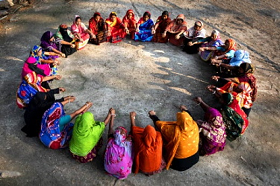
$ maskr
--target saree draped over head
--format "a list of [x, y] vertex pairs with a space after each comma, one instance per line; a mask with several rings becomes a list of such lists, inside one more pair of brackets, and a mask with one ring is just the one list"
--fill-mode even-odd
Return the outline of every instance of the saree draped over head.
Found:
[[42, 80], [42, 76], [37, 76], [37, 74], [33, 71], [24, 76], [21, 83], [18, 88], [17, 93], [17, 99], [16, 97], [17, 106], [20, 108], [25, 108], [29, 103], [33, 96], [36, 95], [37, 92], [47, 92], [47, 89], [46, 89], [41, 86]]
[[249, 56], [249, 52], [244, 50], [239, 50], [235, 51], [233, 58], [232, 57], [229, 63], [230, 66], [239, 66], [243, 63], [251, 63], [250, 57]]
[[[55, 39], [54, 36], [54, 35], [51, 31], [47, 31], [42, 35], [41, 40], [41, 47], [42, 47], [44, 51], [50, 51], [48, 52], [54, 51], [51, 49], [55, 49], [60, 51], [61, 50], [61, 46], [60, 41], [59, 39]], [[52, 42], [51, 39], [51, 38], [54, 38]]]
[[[136, 26], [137, 22], [135, 18], [135, 15], [132, 9], [129, 9], [126, 13], [126, 14], [123, 18], [122, 22], [125, 28], [126, 27], [128, 29], [131, 36], [131, 39], [134, 39], [134, 35], [136, 30]], [[132, 17], [130, 18], [129, 19], [129, 14], [132, 14]]]
[[[54, 58], [50, 57], [45, 55], [43, 50], [42, 49], [42, 47], [38, 45], [35, 45], [32, 50], [30, 56], [30, 57], [34, 57], [36, 60], [36, 65], [40, 65], [38, 67], [44, 70], [44, 74], [46, 74], [46, 76], [56, 75], [58, 72], [58, 70], [56, 66], [51, 64], [43, 63], [42, 64], [41, 60], [54, 60]], [[39, 57], [39, 52], [42, 51], [42, 54]]]
[[226, 56], [222, 58], [225, 59], [229, 59], [233, 58], [236, 50], [236, 44], [235, 40], [231, 39], [228, 39], [224, 42], [229, 44], [227, 49], [225, 45], [219, 46], [218, 46], [216, 51], [215, 52], [214, 56], [217, 56], [224, 55]]
[[217, 110], [213, 108], [209, 108], [205, 113], [204, 117], [205, 121], [198, 120], [197, 122], [199, 126], [200, 134], [200, 147], [199, 152], [200, 150], [200, 155], [210, 155], [223, 150], [225, 146], [226, 142], [226, 137], [225, 126], [221, 113]]
[[[76, 38], [75, 37], [68, 28], [68, 26], [64, 24], [61, 24], [58, 28], [58, 29], [55, 35], [55, 38], [68, 42], [72, 44], [76, 44], [75, 43]], [[65, 54], [66, 56], [67, 57], [75, 52], [76, 52], [76, 48], [73, 48], [69, 45], [62, 44], [61, 47], [61, 52]]]
[[23, 66], [21, 75], [22, 79], [29, 73], [33, 72], [33, 71], [38, 75], [36, 76], [41, 76], [43, 77], [50, 73], [50, 69], [49, 66], [44, 65], [36, 64], [36, 59], [33, 57], [28, 57]]
[[24, 119], [26, 124], [21, 130], [26, 133], [26, 136], [29, 137], [39, 136], [39, 134], [41, 127], [41, 123], [42, 117], [45, 111], [51, 107], [51, 105], [53, 105], [55, 101], [61, 101], [65, 100], [63, 98], [59, 100], [55, 100], [54, 94], [55, 94], [59, 93], [59, 89], [55, 89], [48, 92], [37, 92], [36, 94], [31, 100], [27, 107], [26, 107], [24, 115]]
[[71, 30], [74, 35], [78, 35], [82, 40], [76, 43], [76, 49], [79, 50], [85, 47], [89, 40], [90, 36], [87, 32], [88, 28], [86, 27], [84, 23], [81, 22], [80, 24], [76, 24], [76, 20], [81, 18], [78, 14], [77, 16], [76, 14], [75, 19], [71, 27]]
[[[110, 34], [107, 39], [108, 41], [113, 43], [117, 43], [121, 41], [125, 38], [126, 34], [125, 30], [124, 32], [124, 27], [122, 22], [120, 18], [119, 18], [115, 12], [111, 12], [109, 18], [107, 18], [105, 22], [107, 23], [108, 27], [108, 31]], [[115, 16], [115, 20], [112, 19], [112, 16]]]
[[[170, 22], [166, 28], [166, 30], [168, 33], [167, 37], [168, 37], [170, 43], [176, 46], [181, 46], [183, 43], [184, 39], [185, 38], [180, 36], [180, 38], [178, 39], [176, 39], [176, 35], [180, 33], [180, 32], [184, 32], [187, 31], [187, 22], [185, 20], [185, 16], [183, 14], [179, 14], [174, 20]], [[178, 20], [182, 20], [182, 23], [178, 24], [177, 22]]]
[[149, 125], [144, 128], [133, 126], [132, 131], [135, 150], [135, 158], [134, 162], [135, 166], [135, 173], [138, 173], [140, 169], [143, 173], [151, 173], [160, 170], [162, 161], [162, 149], [163, 143], [162, 138], [160, 132], [156, 131], [152, 126]]
[[157, 121], [156, 124], [157, 128], [158, 128], [162, 135], [163, 141], [165, 142], [164, 147], [164, 148], [166, 152], [165, 159], [167, 162], [166, 169], [168, 170], [174, 158], [181, 159], [187, 158], [197, 153], [198, 152], [199, 140], [199, 132], [197, 124], [187, 112], [184, 111], [182, 112], [177, 113], [177, 121]]
[[[89, 28], [96, 37], [97, 38], [93, 38], [92, 41], [94, 44], [98, 44], [104, 42], [106, 42], [107, 36], [107, 28], [104, 20], [99, 12], [95, 12], [93, 16], [89, 21]], [[96, 17], [98, 16], [101, 18], [97, 21], [96, 22]]]
[[254, 75], [253, 74], [254, 70], [251, 64], [247, 63], [242, 63], [240, 66], [240, 68], [242, 68], [244, 72], [244, 74], [239, 77], [238, 76], [239, 82], [247, 82], [249, 83], [252, 90], [251, 94], [252, 102], [254, 102], [256, 100], [257, 96], [257, 90], [256, 79]]
[[[201, 45], [201, 47], [218, 47], [222, 45], [223, 45], [223, 43], [220, 36], [220, 32], [216, 30], [213, 30], [211, 34], [211, 35], [215, 36], [215, 39], [210, 38], [212, 37], [207, 37], [203, 39], [200, 39], [199, 42], [206, 42], [206, 43]], [[203, 50], [205, 51], [199, 52], [200, 56], [203, 61], [208, 61], [213, 57], [215, 52], [213, 51], [207, 50]]]
[[103, 132], [105, 128], [105, 123], [103, 122], [99, 122], [94, 120], [94, 115], [90, 112], [85, 112], [84, 114], [80, 115], [76, 118], [75, 125], [74, 125], [72, 138], [70, 142], [69, 148], [71, 152], [72, 153], [79, 156], [86, 156], [96, 145], [102, 136]]
[[40, 139], [43, 144], [47, 147], [53, 149], [57, 149], [66, 147], [68, 143], [71, 138], [72, 133], [73, 123], [69, 123], [64, 126], [63, 130], [60, 130], [59, 122], [60, 118], [64, 116], [65, 114], [63, 107], [63, 106], [60, 102], [56, 102], [47, 110], [46, 110], [42, 118], [41, 125], [41, 130], [39, 136]]
[[231, 93], [225, 93], [221, 95], [223, 96], [222, 97], [225, 102], [225, 105], [221, 108], [221, 112], [223, 119], [224, 122], [226, 126], [227, 139], [231, 141], [232, 141], [239, 137], [246, 129], [249, 123], [247, 116], [241, 108], [239, 107], [238, 102]]
[[134, 40], [137, 41], [144, 41], [142, 42], [148, 41], [152, 41], [153, 37], [152, 32], [152, 28], [154, 24], [153, 20], [151, 18], [150, 20], [151, 14], [148, 12], [143, 13], [146, 14], [150, 17], [149, 18], [146, 22], [144, 19], [144, 17], [141, 17], [137, 24], [141, 25], [139, 27], [139, 31], [134, 33], [136, 34], [135, 35]]
[[[127, 139], [127, 131], [126, 129], [122, 127], [118, 127], [114, 132], [113, 137], [109, 138], [104, 157], [104, 166], [107, 173], [119, 179], [125, 179], [131, 173], [133, 161], [133, 148], [132, 141]], [[121, 131], [125, 131], [122, 134]]]

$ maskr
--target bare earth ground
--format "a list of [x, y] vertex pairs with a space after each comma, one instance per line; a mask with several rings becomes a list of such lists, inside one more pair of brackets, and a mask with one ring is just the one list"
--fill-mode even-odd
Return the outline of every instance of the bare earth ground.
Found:
[[[9, 178], [0, 178], [0, 185], [130, 185], [264, 185], [280, 185], [280, 164], [279, 159], [280, 151], [279, 76], [280, 68], [279, 64], [280, 0], [230, 0], [226, 1], [216, 0], [167, 0], [159, 1], [138, 0], [132, 1], [127, 0], [85, 1], [65, 1], [43, 0], [28, 9], [22, 9], [11, 17], [10, 22], [4, 24], [0, 37], [0, 75], [1, 79], [0, 110], [0, 119], [1, 123], [0, 134], [0, 170], [20, 172], [21, 176]], [[27, 138], [20, 130], [24, 124], [23, 111], [17, 108], [15, 101], [15, 95], [20, 79], [21, 68], [32, 46], [39, 43], [42, 33], [48, 30], [55, 31], [59, 24], [64, 23], [71, 24], [75, 14], [81, 15], [86, 23], [95, 11], [99, 11], [105, 19], [111, 11], [115, 11], [122, 17], [129, 8], [133, 8], [139, 17], [147, 10], [151, 11], [153, 20], [164, 10], [168, 10], [173, 18], [180, 13], [186, 14], [189, 27], [198, 19], [204, 21], [206, 29], [210, 35], [212, 29], [218, 29], [222, 34], [222, 39], [232, 38], [239, 42], [239, 49], [244, 49], [250, 52], [253, 63], [257, 68], [256, 75], [258, 80], [259, 94], [250, 116], [250, 126], [244, 135], [239, 139], [233, 142], [228, 142], [224, 151], [208, 157], [201, 157], [199, 163], [189, 170], [182, 172], [171, 170], [149, 177], [142, 174], [131, 174], [126, 180], [121, 181], [105, 174], [103, 167], [103, 159], [104, 145], [97, 158], [93, 162], [82, 164], [75, 162], [67, 149], [57, 150], [52, 150], [45, 148], [37, 138]], [[147, 43], [135, 42], [127, 39], [123, 42], [116, 44], [105, 43], [100, 46], [90, 45], [66, 59], [61, 59], [62, 64], [59, 68], [60, 73], [63, 77], [62, 81], [51, 83], [52, 88], [64, 87], [68, 90], [59, 96], [73, 95], [77, 98], [75, 102], [66, 106], [66, 112], [72, 112], [87, 101], [92, 101], [95, 105], [89, 110], [94, 113], [97, 120], [103, 120], [109, 108], [114, 107], [117, 111], [115, 126], [129, 126], [129, 120], [128, 113], [134, 109], [137, 113], [137, 125], [144, 126], [152, 123], [147, 114], [148, 110], [154, 109], [162, 120], [175, 120], [175, 115], [180, 104], [185, 104], [194, 115], [194, 119], [203, 119], [203, 110], [194, 104], [192, 97], [201, 96], [211, 105], [217, 106], [215, 98], [205, 90], [206, 85], [213, 83], [210, 78], [213, 73], [212, 69], [200, 60], [197, 55], [190, 55], [183, 53], [180, 49], [169, 44]], [[106, 141], [107, 128], [103, 136]]]

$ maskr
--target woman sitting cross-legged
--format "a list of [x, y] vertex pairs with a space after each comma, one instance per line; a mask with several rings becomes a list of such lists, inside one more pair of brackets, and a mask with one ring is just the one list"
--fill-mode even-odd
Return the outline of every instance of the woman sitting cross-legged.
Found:
[[177, 112], [177, 121], [160, 121], [155, 112], [151, 110], [149, 113], [150, 117], [153, 121], [157, 130], [161, 132], [164, 143], [163, 148], [165, 152], [165, 159], [167, 163], [166, 168], [168, 170], [170, 166], [173, 169], [180, 171], [184, 171], [190, 168], [194, 165], [199, 161], [199, 154], [198, 150], [199, 146], [199, 130], [196, 122], [192, 118], [189, 112], [185, 106], [181, 106], [181, 112]]
[[65, 114], [64, 107], [67, 103], [73, 102], [75, 99], [75, 97], [71, 97], [69, 100], [65, 100], [61, 102], [56, 102], [47, 110], [45, 112], [42, 118], [41, 125], [41, 130], [39, 136], [40, 139], [43, 144], [47, 147], [53, 149], [58, 149], [63, 148], [68, 146], [68, 143], [71, 138], [72, 135], [73, 123], [70, 123], [71, 120], [78, 115], [86, 111], [93, 104], [89, 102], [88, 102], [80, 108], [74, 112], [70, 114]]
[[168, 37], [162, 37], [165, 30], [168, 25], [171, 21], [171, 19], [170, 19], [168, 11], [163, 11], [161, 16], [159, 16], [155, 24], [152, 29], [152, 34], [154, 34], [153, 39], [152, 41], [155, 42], [164, 43], [168, 42]]
[[204, 119], [206, 121], [198, 120], [197, 122], [200, 132], [199, 154], [202, 156], [206, 155], [210, 155], [223, 150], [225, 146], [226, 142], [226, 138], [225, 125], [221, 114], [218, 110], [207, 105], [201, 98], [202, 97], [197, 97], [193, 100], [198, 103], [204, 111], [205, 112]]
[[134, 144], [135, 154], [134, 165], [135, 169], [134, 172], [137, 173], [140, 171], [147, 175], [152, 175], [158, 173], [160, 173], [166, 165], [165, 161], [163, 159], [162, 155], [162, 151], [163, 143], [161, 133], [155, 130], [155, 128], [150, 125], [148, 125], [144, 128], [136, 126], [135, 121], [136, 112], [131, 112], [130, 115], [131, 121], [132, 133]]
[[119, 179], [126, 179], [129, 174], [131, 173], [133, 161], [133, 147], [132, 140], [130, 135], [128, 135], [127, 131], [124, 127], [120, 126], [113, 130], [114, 124], [114, 122], [115, 110], [111, 108], [110, 113], [112, 115], [109, 126], [108, 137], [108, 141], [104, 157], [104, 167], [107, 173]]
[[[86, 112], [76, 118], [75, 124], [73, 130], [73, 132], [69, 147], [71, 153], [74, 159], [75, 159], [79, 162], [84, 163], [90, 162], [91, 161], [96, 157], [99, 150], [102, 146], [103, 140], [102, 135], [106, 125], [109, 123], [112, 114], [111, 113], [111, 109], [110, 109], [104, 121], [104, 122], [95, 121], [94, 116], [91, 112]], [[89, 102], [89, 106], [93, 105]]]
[[154, 24], [153, 20], [151, 18], [151, 13], [147, 11], [146, 11], [140, 19], [137, 24], [137, 26], [134, 39], [136, 40], [134, 41], [144, 41], [142, 42], [148, 41], [152, 41], [153, 37], [152, 32], [152, 28]]

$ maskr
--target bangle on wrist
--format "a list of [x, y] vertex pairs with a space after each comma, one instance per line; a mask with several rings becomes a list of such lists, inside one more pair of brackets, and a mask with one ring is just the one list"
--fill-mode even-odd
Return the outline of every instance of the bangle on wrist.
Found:
[[111, 116], [116, 117], [116, 114], [111, 114]]
[[216, 90], [211, 93], [213, 94], [217, 93], [216, 92]]
[[198, 105], [197, 106], [201, 104], [201, 102], [200, 102], [196, 104]]

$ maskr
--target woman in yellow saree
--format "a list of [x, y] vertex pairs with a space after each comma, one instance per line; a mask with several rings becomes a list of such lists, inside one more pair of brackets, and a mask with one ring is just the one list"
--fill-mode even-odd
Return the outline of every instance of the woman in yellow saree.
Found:
[[173, 169], [180, 171], [185, 171], [191, 167], [199, 161], [199, 155], [198, 151], [199, 143], [199, 130], [196, 122], [192, 118], [189, 112], [185, 106], [181, 106], [181, 112], [177, 112], [177, 121], [160, 121], [155, 112], [150, 110], [149, 115], [153, 121], [156, 129], [161, 132], [164, 143], [163, 147], [164, 155], [167, 165], [166, 167], [167, 171], [170, 167]]

